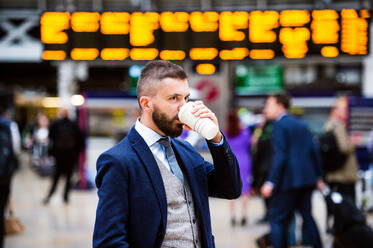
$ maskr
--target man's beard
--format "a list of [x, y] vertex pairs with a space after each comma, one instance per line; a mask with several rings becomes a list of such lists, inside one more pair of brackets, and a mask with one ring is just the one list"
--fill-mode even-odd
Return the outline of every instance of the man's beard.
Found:
[[166, 114], [161, 112], [156, 106], [154, 106], [154, 110], [152, 114], [152, 117], [153, 121], [160, 130], [167, 136], [173, 137], [177, 137], [180, 136], [183, 130], [183, 124], [176, 124], [175, 120], [179, 120], [177, 115], [174, 117], [170, 119], [166, 116]]

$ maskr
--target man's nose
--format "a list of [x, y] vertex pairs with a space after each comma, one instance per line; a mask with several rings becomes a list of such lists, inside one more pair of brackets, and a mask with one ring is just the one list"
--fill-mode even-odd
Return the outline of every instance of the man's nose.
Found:
[[186, 99], [182, 99], [180, 102], [179, 106], [178, 107], [178, 111], [180, 111], [180, 108], [187, 103]]

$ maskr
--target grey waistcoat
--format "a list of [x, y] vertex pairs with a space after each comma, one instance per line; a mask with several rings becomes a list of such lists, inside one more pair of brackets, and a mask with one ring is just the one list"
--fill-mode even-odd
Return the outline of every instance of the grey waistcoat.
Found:
[[201, 240], [197, 217], [195, 213], [193, 198], [186, 177], [184, 176], [185, 185], [183, 185], [179, 179], [171, 172], [166, 167], [163, 163], [156, 158], [157, 163], [160, 170], [166, 193], [167, 205], [167, 220], [166, 233], [161, 247], [164, 248], [197, 248], [201, 247]]

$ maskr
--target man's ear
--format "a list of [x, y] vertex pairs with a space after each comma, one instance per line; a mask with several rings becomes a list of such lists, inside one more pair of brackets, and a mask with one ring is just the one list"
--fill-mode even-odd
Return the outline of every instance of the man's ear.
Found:
[[153, 110], [153, 105], [151, 101], [150, 97], [146, 96], [141, 96], [139, 102], [141, 107], [143, 111], [146, 111]]

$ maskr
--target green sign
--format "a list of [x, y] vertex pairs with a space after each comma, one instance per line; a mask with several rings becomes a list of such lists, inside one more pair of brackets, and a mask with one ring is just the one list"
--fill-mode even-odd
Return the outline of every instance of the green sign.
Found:
[[264, 95], [276, 93], [282, 91], [283, 87], [283, 69], [281, 65], [274, 64], [270, 65], [245, 65], [241, 64], [236, 67], [235, 72], [235, 93], [238, 95]]

